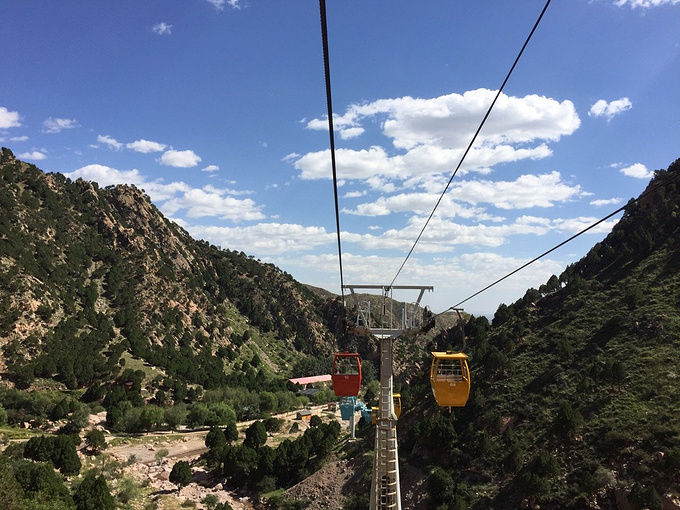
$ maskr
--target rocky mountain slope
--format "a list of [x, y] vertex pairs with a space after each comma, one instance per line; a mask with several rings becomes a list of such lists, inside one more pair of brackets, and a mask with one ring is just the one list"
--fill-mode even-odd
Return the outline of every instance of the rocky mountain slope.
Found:
[[324, 317], [325, 300], [271, 264], [264, 264], [243, 253], [220, 249], [192, 238], [182, 228], [164, 218], [142, 191], [131, 186], [100, 187], [93, 182], [67, 180], [63, 175], [45, 173], [34, 166], [15, 159], [10, 149], [2, 149], [0, 160], [0, 338], [2, 370], [20, 386], [29, 386], [36, 377], [55, 378], [73, 389], [109, 376], [116, 368], [121, 355], [125, 351], [186, 380], [209, 387], [223, 384], [233, 365], [256, 354], [267, 359], [269, 372], [289, 373], [296, 354], [316, 356], [330, 354], [333, 340]]

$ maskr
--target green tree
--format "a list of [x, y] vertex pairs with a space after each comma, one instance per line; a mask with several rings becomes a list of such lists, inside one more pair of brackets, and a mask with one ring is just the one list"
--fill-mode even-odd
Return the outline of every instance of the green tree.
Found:
[[171, 472], [169, 476], [170, 481], [178, 486], [178, 490], [185, 486], [191, 482], [193, 475], [189, 463], [185, 461], [179, 461], [174, 464]]
[[218, 505], [219, 501], [218, 497], [214, 494], [207, 494], [202, 500], [201, 498], [201, 502], [208, 510], [212, 510]]
[[209, 416], [209, 409], [205, 404], [199, 403], [193, 405], [190, 409], [187, 416], [187, 424], [191, 427], [196, 427], [203, 426], [206, 422]]
[[9, 467], [7, 460], [4, 456], [0, 455], [0, 500], [6, 510], [23, 510], [23, 491]]
[[20, 484], [26, 498], [33, 500], [41, 499], [57, 501], [63, 503], [66, 508], [72, 508], [73, 504], [72, 498], [64, 484], [60, 475], [56, 473], [52, 465], [45, 463], [34, 463], [21, 461], [15, 469], [14, 475], [17, 482]]
[[177, 429], [181, 425], [185, 425], [187, 417], [187, 412], [185, 404], [180, 403], [173, 406], [164, 409], [164, 419], [172, 431]]
[[227, 443], [230, 444], [239, 439], [239, 434], [238, 429], [235, 423], [229, 423], [223, 430]]
[[265, 444], [267, 440], [267, 433], [264, 424], [259, 420], [252, 423], [251, 426], [246, 429], [244, 444], [247, 447], [256, 450]]
[[81, 462], [76, 451], [76, 446], [73, 439], [68, 436], [57, 436], [56, 438], [54, 452], [52, 459], [52, 461], [56, 468], [64, 475], [74, 475], [79, 473], [81, 466]]
[[637, 482], [636, 481], [628, 497], [628, 501], [638, 509], [662, 510], [662, 501], [656, 489], [652, 486], [645, 486]]
[[116, 502], [110, 492], [106, 481], [103, 475], [96, 476], [94, 472], [90, 471], [86, 476], [82, 482], [74, 492], [73, 497], [77, 510], [115, 510], [116, 506]]
[[139, 428], [147, 432], [157, 429], [161, 426], [164, 420], [165, 414], [162, 408], [155, 406], [144, 407], [139, 417]]
[[222, 429], [214, 425], [210, 430], [206, 436], [205, 441], [205, 446], [211, 449], [218, 447], [226, 445], [227, 443], [226, 437]]
[[553, 430], [559, 435], [566, 438], [577, 432], [584, 425], [584, 420], [580, 412], [568, 403], [566, 402], [562, 402], [553, 423]]
[[107, 447], [104, 432], [98, 429], [94, 428], [86, 432], [85, 439], [85, 443], [88, 448], [96, 455], [97, 455], [103, 450]]

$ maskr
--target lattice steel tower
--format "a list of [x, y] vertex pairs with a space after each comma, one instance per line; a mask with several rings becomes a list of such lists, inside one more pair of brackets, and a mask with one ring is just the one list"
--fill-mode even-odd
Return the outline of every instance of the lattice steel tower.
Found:
[[[374, 461], [369, 510], [385, 510], [392, 509], [401, 510], [401, 500], [396, 423], [397, 419], [394, 406], [393, 385], [393, 340], [409, 329], [421, 327], [413, 318], [425, 291], [433, 291], [433, 286], [395, 286], [373, 285], [344, 285], [343, 288], [350, 290], [358, 310], [358, 323], [369, 324], [368, 317], [362, 317], [363, 310], [355, 293], [357, 289], [380, 289], [383, 297], [383, 310], [380, 328], [369, 328], [370, 332], [380, 340], [380, 390], [378, 414], [376, 418], [376, 432]], [[417, 301], [413, 304], [414, 308], [410, 315], [405, 308], [401, 316], [401, 324], [395, 328], [393, 324], [393, 313], [387, 314], [387, 298], [391, 296], [392, 290], [416, 290], [420, 291]], [[390, 306], [394, 305], [391, 298]]]

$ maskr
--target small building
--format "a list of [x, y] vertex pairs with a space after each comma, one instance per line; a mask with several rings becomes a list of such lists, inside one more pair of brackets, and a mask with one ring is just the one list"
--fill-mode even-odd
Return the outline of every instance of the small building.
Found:
[[290, 380], [288, 381], [295, 385], [296, 384], [300, 385], [304, 389], [306, 389], [308, 385], [312, 384], [321, 383], [327, 383], [332, 381], [331, 374], [325, 374], [327, 375], [322, 375], [306, 377], [288, 379]]
[[311, 410], [302, 410], [297, 412], [296, 419], [299, 420], [303, 421], [307, 421], [311, 420], [312, 412]]

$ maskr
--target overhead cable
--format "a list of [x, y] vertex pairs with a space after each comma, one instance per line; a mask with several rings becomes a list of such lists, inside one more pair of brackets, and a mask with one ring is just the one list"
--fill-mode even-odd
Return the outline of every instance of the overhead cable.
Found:
[[447, 192], [454, 178], [461, 167], [465, 159], [491, 112], [496, 102], [503, 90], [539, 24], [551, 1], [547, 0], [540, 14], [511, 67], [498, 91], [471, 140], [449, 180], [412, 246], [398, 270], [390, 285], [392, 286], [407, 262], [440, 204], [444, 196]]
[[325, 0], [319, 0], [320, 9], [321, 27], [323, 51], [326, 91], [328, 122], [329, 126], [330, 148], [335, 207], [338, 253], [340, 276], [340, 285], [342, 301], [344, 304], [344, 287], [342, 257], [339, 211], [337, 177], [335, 153], [334, 131], [332, 107], [331, 85], [329, 55], [328, 46], [328, 38]]
[[[561, 247], [615, 215], [623, 211], [628, 205], [630, 201], [628, 203], [577, 233], [550, 249], [490, 284], [461, 301], [449, 309], [455, 308], [484, 292], [497, 284], [513, 275], [537, 261], [552, 252]], [[655, 191], [660, 187], [667, 184], [668, 180], [664, 182], [660, 182], [644, 191], [637, 199], [631, 199], [636, 202]], [[680, 173], [675, 175], [672, 179], [680, 177]]]

